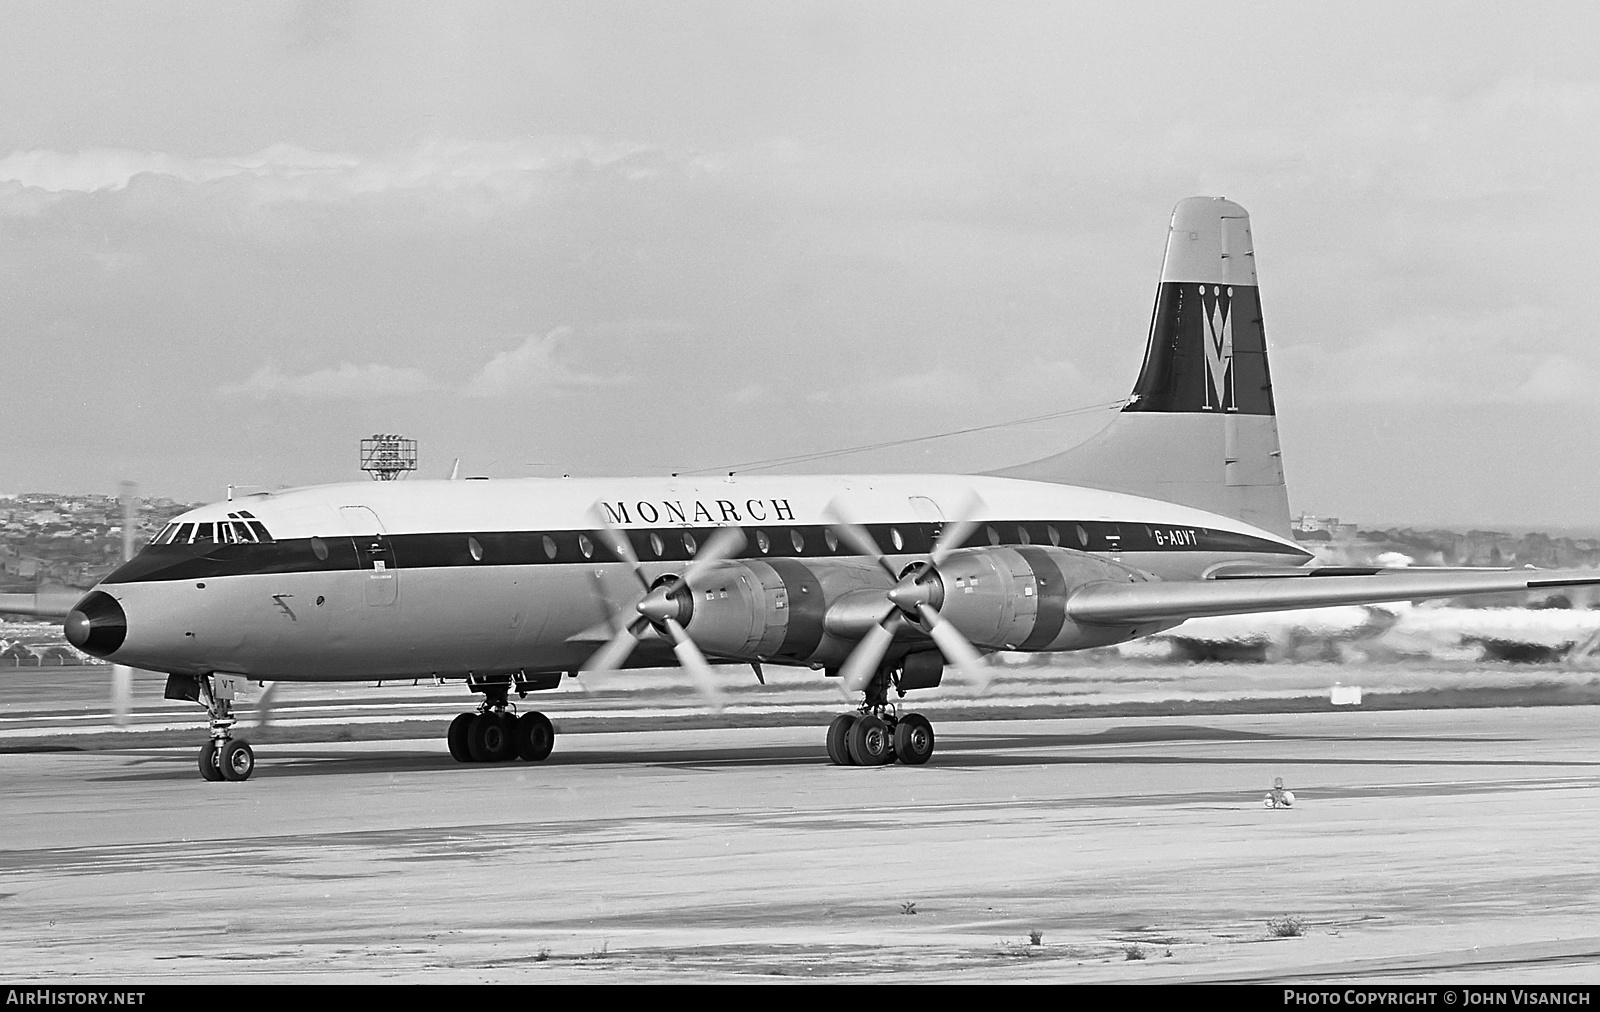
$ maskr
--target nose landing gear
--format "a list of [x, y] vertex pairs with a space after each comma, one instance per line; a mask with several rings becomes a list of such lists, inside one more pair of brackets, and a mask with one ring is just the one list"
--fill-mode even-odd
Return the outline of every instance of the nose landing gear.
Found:
[[169, 675], [164, 698], [198, 702], [208, 710], [210, 739], [199, 750], [197, 763], [200, 776], [208, 782], [244, 782], [253, 774], [255, 763], [254, 752], [245, 740], [232, 737], [231, 731], [236, 722], [231, 703], [243, 680], [233, 676], [211, 674], [197, 676]]

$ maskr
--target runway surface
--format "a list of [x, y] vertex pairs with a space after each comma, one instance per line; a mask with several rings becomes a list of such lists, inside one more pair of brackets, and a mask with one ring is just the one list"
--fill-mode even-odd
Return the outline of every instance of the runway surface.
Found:
[[[938, 723], [939, 749], [929, 767], [829, 767], [818, 727], [564, 734], [548, 763], [462, 767], [434, 740], [262, 745], [256, 778], [243, 785], [200, 782], [191, 747], [0, 755], [0, 954], [7, 977], [46, 981], [601, 981], [803, 979], [894, 981], [1600, 981], [1600, 868], [1593, 858], [1600, 793], [1600, 708], [1543, 708]], [[1265, 810], [1261, 797], [1277, 776], [1298, 796], [1291, 810]], [[1301, 922], [1299, 937], [1274, 937], [1271, 922]]]

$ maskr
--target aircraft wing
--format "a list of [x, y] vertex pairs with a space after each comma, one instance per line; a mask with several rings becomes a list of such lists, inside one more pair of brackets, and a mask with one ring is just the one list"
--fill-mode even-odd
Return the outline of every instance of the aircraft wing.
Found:
[[1299, 577], [1209, 580], [1192, 582], [1096, 583], [1082, 587], [1067, 600], [1066, 613], [1076, 621], [1101, 624], [1142, 623], [1199, 617], [1347, 605], [1600, 585], [1600, 572], [1544, 570], [1482, 571], [1405, 569], [1370, 575], [1327, 575], [1309, 579]]

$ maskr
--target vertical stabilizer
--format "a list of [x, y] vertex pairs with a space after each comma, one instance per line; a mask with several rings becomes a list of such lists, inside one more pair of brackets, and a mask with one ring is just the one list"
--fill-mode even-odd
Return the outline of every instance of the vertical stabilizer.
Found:
[[1004, 476], [1089, 486], [1181, 503], [1239, 519], [1286, 537], [1290, 526], [1248, 213], [1241, 206], [1221, 198], [1193, 197], [1180, 201], [1173, 213], [1144, 364], [1127, 404], [1108, 427], [1082, 445], [1044, 459], [995, 472]]

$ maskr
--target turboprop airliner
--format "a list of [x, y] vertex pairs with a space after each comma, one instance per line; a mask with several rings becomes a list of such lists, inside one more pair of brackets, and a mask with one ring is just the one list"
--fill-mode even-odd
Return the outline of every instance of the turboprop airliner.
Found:
[[65, 636], [78, 649], [114, 663], [168, 673], [167, 697], [199, 702], [211, 723], [197, 766], [206, 780], [246, 781], [256, 765], [250, 744], [233, 735], [233, 688], [245, 681], [363, 681], [424, 677], [459, 680], [482, 700], [451, 723], [446, 745], [459, 762], [541, 761], [556, 737], [548, 718], [511, 700], [558, 686], [566, 673], [680, 665], [714, 700], [717, 681], [710, 662], [805, 666], [841, 684], [860, 702], [829, 725], [825, 751], [836, 765], [923, 764], [936, 752], [932, 723], [902, 704], [905, 694], [938, 686], [946, 675], [982, 685], [989, 651], [1070, 651], [1144, 637], [1193, 617], [1598, 584], [1600, 572], [1331, 569], [1292, 541], [1249, 219], [1243, 207], [1222, 198], [1189, 197], [1174, 209], [1143, 367], [1130, 397], [1107, 428], [1087, 443], [1046, 459], [982, 475], [909, 474], [417, 481], [338, 484], [257, 494], [183, 513], [65, 614]]

